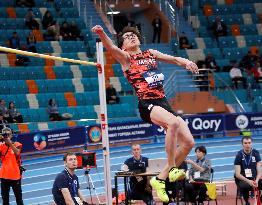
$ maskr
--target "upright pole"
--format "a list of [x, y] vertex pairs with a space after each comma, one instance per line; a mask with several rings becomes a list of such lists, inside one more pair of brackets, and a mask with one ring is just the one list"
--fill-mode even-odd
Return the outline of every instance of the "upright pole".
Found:
[[103, 51], [103, 47], [102, 43], [100, 39], [97, 39], [96, 45], [97, 55], [97, 62], [102, 66], [98, 66], [98, 73], [99, 87], [100, 107], [101, 128], [102, 132], [102, 138], [103, 154], [104, 174], [104, 179], [106, 199], [106, 205], [112, 205], [112, 198], [111, 179], [110, 162], [109, 143], [108, 130], [107, 111], [106, 102], [105, 81], [104, 70]]

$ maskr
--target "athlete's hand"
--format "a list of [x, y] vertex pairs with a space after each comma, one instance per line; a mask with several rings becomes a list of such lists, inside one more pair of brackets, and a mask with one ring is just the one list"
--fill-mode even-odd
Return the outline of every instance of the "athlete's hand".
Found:
[[191, 71], [192, 73], [199, 74], [198, 66], [194, 63], [194, 62], [190, 61], [186, 64], [186, 69]]
[[103, 28], [99, 25], [94, 26], [91, 30], [93, 32], [99, 35], [100, 33], [101, 35], [104, 31]]

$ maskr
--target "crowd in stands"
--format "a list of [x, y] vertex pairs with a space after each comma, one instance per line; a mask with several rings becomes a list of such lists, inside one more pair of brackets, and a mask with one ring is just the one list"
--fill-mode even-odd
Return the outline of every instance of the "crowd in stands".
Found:
[[[262, 55], [257, 47], [250, 47], [249, 52], [240, 59], [230, 60], [230, 64], [223, 67], [220, 67], [217, 63], [215, 57], [210, 52], [206, 55], [204, 60], [198, 60], [197, 64], [199, 68], [204, 69], [208, 69], [213, 72], [228, 72], [232, 80], [233, 88], [238, 89], [239, 87], [238, 85], [241, 81], [243, 84], [242, 88], [247, 88], [248, 84], [247, 76], [252, 78], [250, 85], [251, 88], [260, 88], [259, 83], [262, 83], [262, 72], [261, 67], [262, 59]], [[226, 36], [227, 34], [226, 29], [227, 31], [226, 25], [222, 23], [220, 17], [217, 17], [215, 22], [214, 22], [212, 28], [214, 36], [215, 40], [216, 39], [222, 36]], [[193, 47], [184, 32], [181, 32], [179, 39], [179, 49], [192, 49]], [[199, 77], [198, 80], [203, 78]]]
[[24, 19], [25, 23], [24, 28], [31, 30], [26, 38], [27, 45], [21, 45], [21, 41], [24, 41], [19, 36], [15, 30], [11, 36], [8, 41], [8, 45], [10, 48], [26, 50], [33, 52], [37, 52], [36, 47], [37, 42], [36, 37], [32, 31], [35, 30], [43, 29], [43, 37], [45, 41], [75, 41], [79, 40], [83, 41], [84, 39], [83, 35], [81, 34], [81, 30], [74, 21], [69, 22], [65, 20], [61, 22], [56, 21], [48, 9], [43, 16], [42, 21], [38, 22], [31, 7], [35, 5], [33, 0], [20, 0], [16, 2], [16, 6], [25, 7], [29, 7]]

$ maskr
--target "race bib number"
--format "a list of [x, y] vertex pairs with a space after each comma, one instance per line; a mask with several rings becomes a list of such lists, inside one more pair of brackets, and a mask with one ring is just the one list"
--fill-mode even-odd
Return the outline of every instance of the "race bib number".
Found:
[[200, 172], [194, 172], [194, 179], [200, 178]]
[[155, 71], [149, 71], [144, 73], [143, 76], [148, 84], [149, 87], [155, 87], [163, 85], [164, 79], [164, 74], [157, 70], [153, 70]]

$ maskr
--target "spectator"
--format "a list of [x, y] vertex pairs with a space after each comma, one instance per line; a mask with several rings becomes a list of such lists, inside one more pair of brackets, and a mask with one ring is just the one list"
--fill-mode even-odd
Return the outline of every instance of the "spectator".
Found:
[[195, 148], [196, 157], [197, 157], [196, 161], [191, 161], [193, 160], [188, 159], [185, 161], [189, 164], [191, 164], [191, 167], [189, 171], [189, 182], [185, 184], [185, 188], [186, 198], [190, 201], [192, 205], [196, 205], [196, 198], [198, 201], [198, 205], [204, 205], [203, 202], [204, 201], [206, 197], [206, 193], [207, 189], [204, 183], [193, 183], [196, 182], [208, 182], [210, 181], [211, 173], [211, 164], [210, 160], [206, 159], [206, 154], [207, 152], [205, 147], [203, 146], [199, 146]]
[[67, 22], [65, 20], [62, 24], [61, 28], [60, 29], [60, 35], [62, 36], [62, 40], [67, 41], [72, 40], [72, 32]]
[[242, 58], [240, 62], [240, 66], [244, 68], [248, 71], [250, 71], [250, 70], [259, 59], [260, 58], [256, 55], [252, 54], [252, 52], [250, 51], [248, 51], [247, 55], [246, 55]]
[[5, 102], [2, 98], [0, 101], [0, 115], [2, 115], [6, 121], [9, 117], [9, 116], [7, 112], [8, 110], [6, 106], [5, 107]]
[[191, 46], [187, 37], [184, 32], [182, 32], [179, 38], [179, 45], [180, 49], [189, 49], [193, 48], [192, 45]]
[[36, 29], [39, 30], [39, 25], [34, 16], [33, 11], [32, 9], [28, 9], [28, 11], [25, 17], [25, 26], [32, 30]]
[[29, 8], [34, 7], [35, 7], [35, 3], [34, 0], [16, 0], [16, 6], [21, 7], [31, 7]]
[[72, 21], [71, 26], [70, 24], [70, 28], [72, 35], [71, 40], [82, 40], [83, 42], [84, 38], [84, 37], [80, 35], [81, 31], [80, 30], [76, 24], [75, 21]]
[[117, 92], [115, 88], [107, 81], [106, 84], [106, 98], [107, 104], [119, 104], [119, 100], [120, 100], [118, 96], [117, 97]]
[[78, 178], [75, 173], [75, 169], [77, 168], [77, 159], [75, 154], [73, 153], [66, 153], [63, 159], [65, 167], [65, 168], [62, 172], [57, 175], [53, 184], [52, 192], [54, 200], [56, 204], [56, 205], [77, 204], [79, 204], [88, 205], [88, 204], [82, 193], [81, 194]]
[[15, 106], [14, 102], [9, 102], [9, 108], [7, 112], [7, 113], [9, 116], [9, 122], [12, 123], [23, 123], [23, 118], [22, 116], [18, 111]]
[[52, 121], [60, 121], [62, 120], [62, 116], [59, 113], [57, 105], [55, 99], [50, 99], [48, 103], [47, 111], [49, 115], [49, 120]]
[[153, 39], [152, 41], [154, 44], [157, 37], [157, 42], [160, 43], [161, 36], [162, 26], [162, 22], [159, 16], [157, 14], [156, 16], [153, 20], [152, 22], [153, 30]]
[[0, 132], [2, 132], [2, 129], [6, 127], [6, 124], [9, 123], [5, 120], [3, 115], [1, 113], [0, 115]]
[[236, 62], [234, 66], [230, 71], [230, 73], [229, 73], [232, 80], [234, 84], [234, 86], [237, 90], [238, 88], [238, 83], [240, 80], [243, 84], [243, 86], [246, 90], [247, 87], [247, 84], [245, 76], [244, 78], [241, 71], [238, 67]]
[[51, 26], [55, 25], [56, 24], [56, 20], [55, 22], [49, 10], [47, 10], [44, 15], [42, 21], [43, 28], [46, 29]]
[[249, 74], [253, 75], [254, 78], [256, 82], [256, 86], [254, 87], [259, 88], [260, 88], [259, 83], [260, 82], [262, 82], [262, 67], [260, 66], [260, 62], [258, 61], [254, 64], [256, 65], [252, 68], [251, 69], [249, 73]]
[[59, 32], [58, 31], [59, 27], [57, 26], [49, 26], [46, 31], [43, 35], [44, 40], [47, 41], [56, 41], [60, 40]]
[[218, 37], [223, 36], [227, 36], [227, 26], [222, 22], [220, 17], [218, 16], [217, 16], [214, 23], [213, 23], [211, 28], [216, 39], [218, 39]]
[[[147, 205], [151, 205], [155, 203], [154, 202], [152, 194], [152, 190], [150, 186], [149, 185], [149, 180], [145, 177], [130, 177], [130, 182], [129, 180], [130, 188], [130, 198], [137, 199], [142, 199]], [[136, 144], [132, 145], [132, 151], [133, 157], [127, 159], [124, 163], [127, 166], [129, 171], [136, 171], [134, 172], [142, 173], [146, 172], [146, 167], [148, 167], [148, 158], [141, 155], [141, 148], [139, 144]]]
[[20, 154], [22, 148], [22, 144], [18, 142], [12, 142], [12, 133], [11, 129], [7, 127], [3, 129], [3, 135], [2, 140], [3, 138], [4, 143], [0, 143], [0, 152], [1, 156], [2, 166], [0, 170], [1, 186], [1, 192], [3, 203], [3, 205], [9, 205], [9, 196], [10, 188], [12, 187], [14, 194], [16, 198], [16, 204], [19, 205], [23, 205], [22, 194], [21, 182], [22, 174], [20, 170], [21, 166]]
[[36, 53], [37, 52], [36, 47], [36, 39], [32, 31], [30, 31], [28, 36], [27, 37], [27, 43], [28, 51]]
[[238, 152], [235, 158], [234, 164], [235, 166], [235, 181], [242, 194], [245, 201], [246, 205], [251, 205], [248, 201], [249, 197], [249, 191], [252, 191], [255, 187], [262, 191], [262, 187], [261, 172], [260, 168], [261, 166], [261, 158], [258, 150], [252, 148], [252, 138], [247, 136], [243, 136], [242, 139], [242, 143], [243, 149]]
[[17, 36], [17, 32], [13, 32], [12, 36], [9, 40], [9, 47], [15, 49], [19, 49], [20, 47], [20, 39], [18, 35]]
[[211, 53], [208, 53], [205, 59], [205, 62], [206, 68], [210, 69], [214, 71], [219, 72], [220, 69], [216, 62], [215, 58], [213, 57]]

